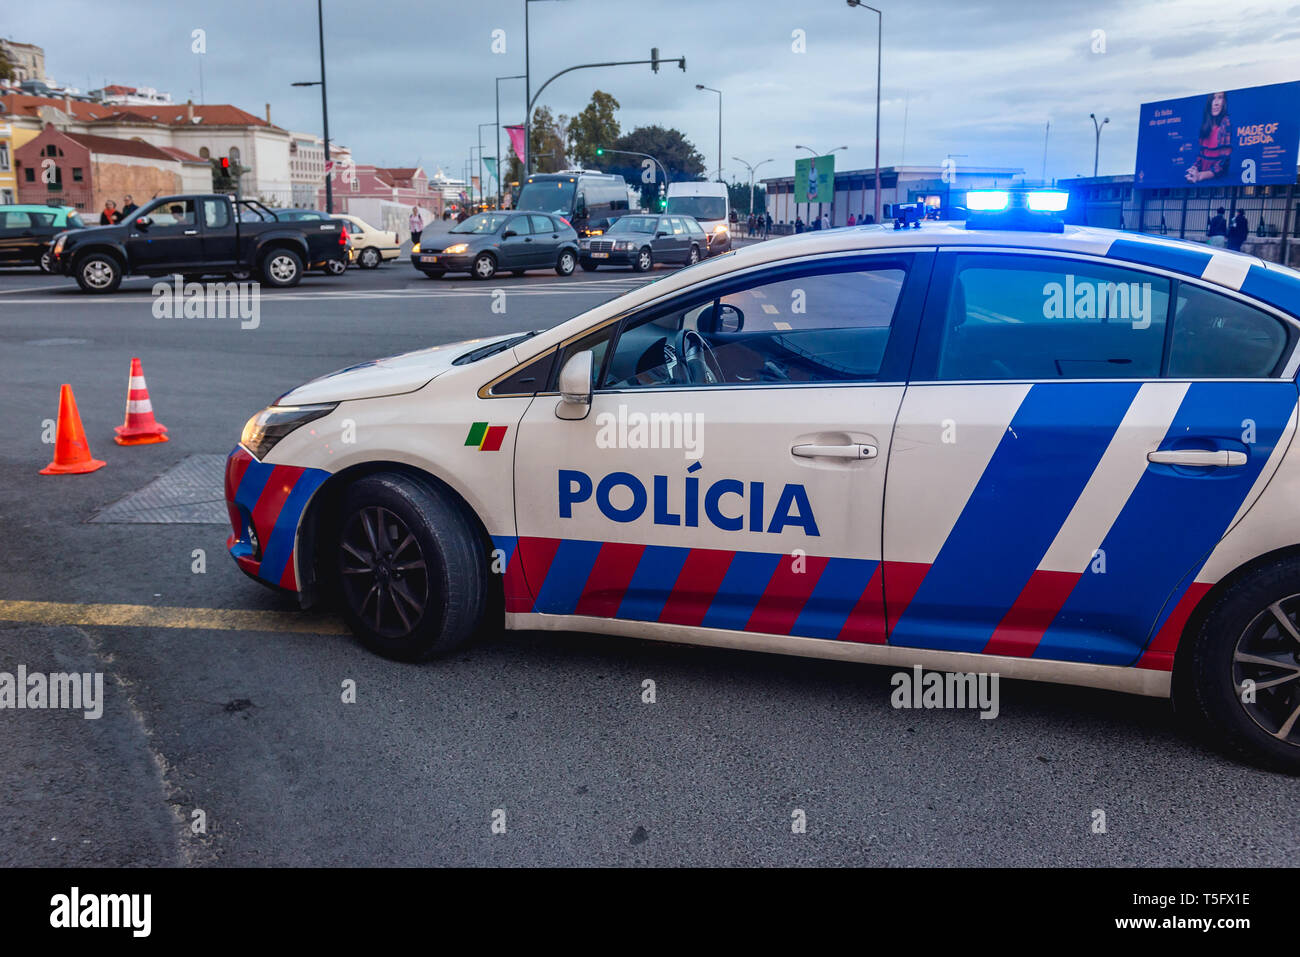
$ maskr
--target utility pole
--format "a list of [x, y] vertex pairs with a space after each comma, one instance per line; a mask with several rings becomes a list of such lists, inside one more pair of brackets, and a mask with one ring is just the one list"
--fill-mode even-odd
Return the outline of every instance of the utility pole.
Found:
[[719, 183], [723, 181], [722, 170], [722, 91], [700, 84], [696, 84], [696, 89], [702, 91], [715, 92], [718, 96], [718, 162], [717, 175]]
[[499, 85], [502, 80], [519, 79], [527, 79], [525, 74], [500, 77], [496, 77], [496, 120], [495, 143], [495, 154], [497, 170], [497, 210], [501, 209], [503, 202], [503, 184], [501, 172], [502, 168], [500, 160], [500, 106]]
[[857, 0], [847, 0], [849, 7], [861, 7], [876, 13], [878, 17], [878, 38], [875, 123], [875, 191], [874, 222], [879, 224], [881, 213], [880, 141], [881, 97], [882, 46], [883, 34], [883, 12]]
[[1094, 123], [1095, 131], [1095, 140], [1094, 167], [1093, 178], [1097, 177], [1098, 173], [1099, 159], [1099, 146], [1101, 131], [1102, 127], [1109, 123], [1109, 117], [1105, 117], [1099, 124], [1098, 122], [1095, 113], [1089, 113], [1090, 117]]
[[328, 124], [325, 55], [323, 36], [323, 19], [322, 0], [317, 0], [318, 12], [318, 27], [320, 62], [320, 81], [297, 81], [290, 85], [297, 87], [307, 87], [319, 85], [321, 89], [322, 99], [324, 159], [326, 174], [326, 212], [333, 214], [332, 179], [332, 165]]

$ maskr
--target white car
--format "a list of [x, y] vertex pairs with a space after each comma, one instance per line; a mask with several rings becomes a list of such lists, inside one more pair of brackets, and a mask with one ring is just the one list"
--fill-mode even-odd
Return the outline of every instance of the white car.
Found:
[[345, 220], [349, 225], [349, 234], [354, 254], [354, 260], [361, 269], [375, 269], [383, 262], [399, 258], [402, 244], [398, 232], [380, 230], [356, 216], [345, 214], [336, 214], [333, 218]]
[[575, 630], [955, 672], [981, 672], [1174, 698], [1176, 705], [1238, 756], [1300, 772], [1300, 450], [1296, 446], [1300, 273], [1241, 254], [1141, 234], [1062, 226], [1012, 193], [1008, 215], [972, 206], [971, 221], [896, 229], [870, 226], [804, 234], [757, 245], [676, 272], [546, 331], [446, 345], [355, 366], [298, 387], [250, 420], [226, 467], [233, 557], [250, 576], [313, 600], [336, 595], [353, 630], [373, 651], [407, 661], [447, 653], [484, 628]]

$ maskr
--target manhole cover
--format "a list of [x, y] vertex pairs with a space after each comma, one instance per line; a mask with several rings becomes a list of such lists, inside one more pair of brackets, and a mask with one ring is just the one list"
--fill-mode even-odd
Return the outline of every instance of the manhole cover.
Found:
[[100, 511], [89, 521], [99, 523], [137, 523], [160, 524], [183, 523], [224, 525], [229, 521], [224, 498], [224, 469], [226, 456], [221, 454], [197, 454], [188, 457], [144, 487]]

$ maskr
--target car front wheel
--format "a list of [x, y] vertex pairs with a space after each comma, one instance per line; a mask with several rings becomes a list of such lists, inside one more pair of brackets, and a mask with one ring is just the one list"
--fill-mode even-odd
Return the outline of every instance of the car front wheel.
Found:
[[1190, 646], [1179, 649], [1174, 678], [1174, 705], [1193, 725], [1234, 757], [1291, 774], [1300, 773], [1300, 558], [1276, 561], [1255, 571], [1226, 590], [1193, 633], [1183, 638]]
[[343, 614], [354, 633], [367, 648], [385, 657], [415, 662], [455, 651], [472, 637], [483, 618], [487, 598], [486, 561], [483, 546], [463, 509], [447, 495], [420, 481], [394, 473], [381, 473], [358, 480], [344, 494], [341, 523], [335, 550], [335, 565]]
[[644, 247], [639, 251], [633, 264], [634, 271], [639, 272], [649, 271], [653, 266], [653, 256], [651, 251], [648, 247]]
[[106, 253], [92, 253], [83, 258], [78, 264], [76, 270], [76, 278], [81, 290], [92, 293], [110, 293], [117, 289], [122, 279], [122, 267], [116, 258]]
[[489, 280], [496, 274], [497, 266], [495, 258], [489, 253], [484, 252], [474, 259], [472, 270], [473, 275], [476, 279], [483, 280]]

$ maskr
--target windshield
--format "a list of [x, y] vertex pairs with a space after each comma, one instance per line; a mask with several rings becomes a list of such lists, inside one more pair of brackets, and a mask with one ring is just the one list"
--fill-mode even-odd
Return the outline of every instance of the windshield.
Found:
[[658, 217], [640, 216], [624, 216], [619, 219], [606, 230], [607, 233], [655, 233], [658, 223]]
[[576, 183], [565, 180], [536, 182], [525, 185], [521, 191], [515, 208], [519, 210], [543, 212], [571, 216]]
[[669, 198], [667, 212], [691, 216], [699, 220], [721, 220], [726, 218], [726, 202], [723, 197], [709, 196], [675, 196]]
[[497, 232], [505, 221], [509, 218], [507, 214], [497, 213], [484, 213], [471, 216], [451, 229], [451, 233], [465, 234], [463, 233], [489, 234]]

